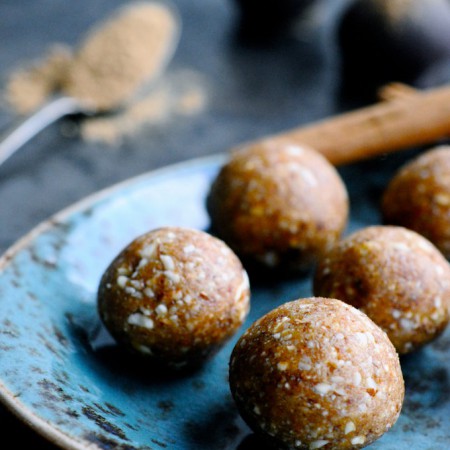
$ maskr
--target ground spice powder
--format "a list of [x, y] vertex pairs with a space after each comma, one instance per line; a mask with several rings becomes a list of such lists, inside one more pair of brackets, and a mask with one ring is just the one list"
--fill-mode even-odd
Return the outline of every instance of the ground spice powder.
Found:
[[100, 111], [116, 110], [120, 106], [115, 115], [99, 118], [93, 117], [84, 121], [81, 127], [81, 134], [86, 139], [116, 143], [125, 135], [131, 133], [146, 123], [158, 123], [175, 113], [187, 115], [199, 112], [205, 104], [205, 96], [195, 78], [187, 77], [193, 84], [182, 83], [182, 90], [173, 85], [178, 77], [172, 77], [167, 83], [154, 82], [162, 74], [178, 40], [180, 30], [178, 19], [172, 9], [161, 3], [136, 2], [121, 9], [88, 33], [79, 48], [74, 51], [65, 45], [53, 45], [42, 59], [30, 67], [22, 68], [12, 73], [5, 90], [5, 97], [9, 105], [19, 114], [29, 114], [46, 102], [52, 95], [61, 93], [76, 97]]
[[4, 95], [7, 102], [18, 114], [28, 114], [35, 110], [45, 102], [55, 92], [60, 90], [62, 82], [65, 77], [72, 55], [70, 48], [59, 44], [51, 46], [46, 56], [40, 61], [29, 67], [20, 69], [12, 73], [7, 84]]
[[139, 89], [159, 75], [172, 51], [178, 32], [175, 19], [171, 10], [162, 4], [154, 3], [139, 3], [125, 9], [89, 33], [86, 39], [73, 58], [62, 86], [64, 92], [69, 95], [93, 104], [97, 109], [108, 110], [115, 108], [127, 100]]
[[181, 70], [172, 74], [168, 74], [159, 81], [150, 92], [133, 103], [119, 113], [113, 116], [97, 117], [83, 121], [80, 126], [80, 133], [84, 140], [108, 143], [110, 145], [119, 145], [123, 139], [139, 130], [143, 124], [150, 126], [159, 126], [170, 122], [171, 118], [182, 116], [192, 116], [198, 114], [206, 108], [207, 98], [204, 79], [195, 72], [187, 70]]

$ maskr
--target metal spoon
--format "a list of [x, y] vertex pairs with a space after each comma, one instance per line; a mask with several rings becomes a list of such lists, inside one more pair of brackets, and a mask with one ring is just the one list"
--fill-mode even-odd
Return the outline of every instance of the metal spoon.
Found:
[[[118, 109], [128, 103], [137, 95], [150, 88], [153, 81], [162, 73], [174, 54], [180, 37], [181, 21], [179, 14], [172, 4], [153, 2], [136, 2], [121, 9], [102, 25], [89, 34], [84, 44], [80, 49], [72, 67], [75, 71], [81, 68], [83, 75], [88, 77], [92, 74], [90, 89], [85, 92], [83, 86], [77, 86], [69, 80], [67, 86], [60, 95], [53, 98], [38, 110], [30, 116], [25, 118], [5, 132], [0, 139], [0, 165], [42, 130], [62, 117], [73, 114], [82, 114], [89, 115]], [[154, 43], [160, 47], [149, 49], [148, 58], [155, 58], [155, 49], [157, 60], [151, 64], [140, 74], [133, 73], [130, 81], [124, 90], [107, 101], [95, 97], [95, 88], [102, 89], [110, 85], [114, 85], [114, 81], [117, 76], [117, 70], [111, 70], [111, 63], [115, 64], [115, 69], [122, 70], [125, 76], [129, 67], [123, 67], [124, 62], [118, 58], [122, 56], [118, 51], [118, 42], [127, 43], [129, 27], [118, 28], [117, 24], [125, 19], [129, 21], [138, 16], [142, 17], [142, 8], [156, 7], [167, 14], [173, 22], [172, 28], [164, 43], [159, 34], [162, 29], [156, 29]], [[104, 63], [100, 57], [97, 61], [90, 50], [99, 45], [103, 45], [102, 54], [109, 56], [109, 62]], [[152, 31], [148, 29], [147, 39]], [[98, 44], [100, 39], [104, 44]], [[118, 55], [113, 62], [114, 55]], [[133, 61], [128, 60], [131, 66]], [[140, 53], [139, 58], [144, 57]]]

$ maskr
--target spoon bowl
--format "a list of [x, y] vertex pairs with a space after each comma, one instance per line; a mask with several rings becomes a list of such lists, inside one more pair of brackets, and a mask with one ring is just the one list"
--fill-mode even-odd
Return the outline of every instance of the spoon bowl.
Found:
[[0, 165], [4, 162], [26, 143], [45, 128], [65, 116], [74, 114], [91, 115], [116, 111], [131, 103], [151, 89], [156, 79], [163, 73], [174, 54], [180, 37], [181, 21], [180, 15], [174, 5], [155, 1], [137, 1], [122, 8], [90, 32], [68, 65], [65, 78], [61, 83], [61, 90], [33, 113], [12, 126], [0, 139]]

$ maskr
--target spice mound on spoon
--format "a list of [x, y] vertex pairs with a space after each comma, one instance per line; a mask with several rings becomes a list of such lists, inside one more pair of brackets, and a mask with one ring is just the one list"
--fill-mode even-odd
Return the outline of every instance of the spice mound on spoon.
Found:
[[70, 64], [66, 79], [62, 82], [62, 89], [66, 94], [79, 100], [88, 105], [93, 105], [96, 110], [107, 111], [119, 107], [131, 97], [144, 85], [158, 76], [172, 53], [176, 27], [173, 11], [163, 4], [142, 2], [131, 5], [124, 8], [98, 28], [89, 33]]
[[120, 9], [89, 32], [77, 51], [67, 59], [54, 80], [51, 93], [56, 96], [0, 139], [0, 164], [31, 138], [48, 125], [67, 114], [80, 113], [93, 114], [116, 110], [137, 96], [159, 76], [173, 55], [180, 33], [180, 19], [173, 7], [160, 2], [134, 2]]

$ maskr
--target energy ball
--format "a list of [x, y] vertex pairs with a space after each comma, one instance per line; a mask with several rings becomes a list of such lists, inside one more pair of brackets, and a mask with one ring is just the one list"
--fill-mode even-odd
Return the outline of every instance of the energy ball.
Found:
[[358, 308], [365, 313], [386, 332], [398, 352], [404, 354], [412, 351], [434, 339], [444, 330], [449, 320], [450, 276], [450, 266], [443, 256], [428, 240], [416, 233], [401, 227], [387, 226], [373, 226], [358, 231], [340, 242], [323, 260], [317, 267], [314, 279], [314, 295], [338, 298]]
[[336, 169], [320, 154], [308, 148], [292, 145], [286, 145], [267, 140], [260, 143], [237, 150], [232, 153], [229, 161], [222, 168], [212, 185], [207, 202], [207, 206], [214, 231], [247, 263], [256, 263], [261, 267], [279, 268], [294, 271], [307, 269], [338, 240], [347, 223], [348, 213], [348, 197], [346, 189]]
[[249, 287], [248, 278], [239, 260], [226, 244], [202, 231], [173, 227], [165, 227], [154, 230], [135, 239], [114, 259], [103, 275], [98, 292], [98, 308], [101, 319], [116, 341], [134, 351], [166, 363], [170, 366], [180, 366], [200, 362], [220, 347], [242, 324], [249, 310]]
[[336, 450], [363, 448], [381, 436], [396, 422], [401, 410], [404, 394], [404, 383], [397, 353], [385, 333], [363, 313], [339, 300], [322, 298], [306, 298], [287, 303], [273, 310], [258, 320], [245, 332], [236, 345], [230, 358], [230, 388], [238, 408], [243, 418], [254, 431], [271, 436], [276, 442], [290, 449], [332, 449]]
[[403, 226], [421, 234], [431, 241], [446, 257], [450, 259], [450, 146], [440, 146], [425, 153], [403, 166], [392, 179], [384, 193], [381, 206], [384, 223]]

